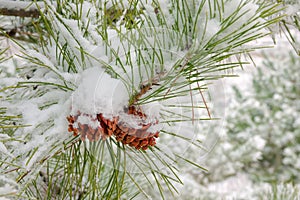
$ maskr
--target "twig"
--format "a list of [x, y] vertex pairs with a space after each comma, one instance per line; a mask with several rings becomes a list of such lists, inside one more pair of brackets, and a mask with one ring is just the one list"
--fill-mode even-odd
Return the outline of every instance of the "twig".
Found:
[[129, 106], [130, 106], [136, 103], [141, 97], [143, 95], [149, 91], [150, 90], [151, 90], [153, 85], [159, 85], [160, 76], [164, 74], [163, 73], [159, 73], [157, 77], [152, 78], [150, 82], [148, 83], [142, 83], [140, 86], [140, 91], [133, 95], [129, 102]]
[[200, 93], [205, 106], [209, 117], [211, 120], [211, 115], [207, 104], [203, 94], [200, 87], [199, 83], [197, 80], [197, 85], [199, 90], [199, 94]]
[[1, 0], [0, 5], [0, 15], [13, 16], [23, 17], [27, 17], [38, 18], [40, 15], [40, 9], [45, 7], [44, 4], [44, 2], [35, 2], [37, 3], [29, 2], [14, 1], [8, 0]]
[[38, 10], [31, 10], [19, 9], [19, 10], [4, 8], [0, 8], [0, 15], [12, 16], [27, 17], [38, 18], [40, 14]]
[[19, 177], [16, 181], [18, 183], [26, 176], [32, 171], [30, 170], [27, 171]]
[[194, 104], [192, 90], [191, 85], [189, 85], [190, 90], [190, 94], [192, 107], [192, 124], [194, 124], [195, 115], [194, 110]]
[[180, 72], [184, 70], [184, 69], [187, 65], [188, 63], [189, 65], [189, 58], [187, 58], [189, 57], [185, 58], [185, 62], [181, 65], [178, 66], [181, 68], [178, 74], [179, 74], [171, 84], [169, 89], [167, 91], [164, 96], [165, 97], [168, 95], [171, 90], [173, 86], [173, 84], [174, 86], [176, 82], [180, 77]]

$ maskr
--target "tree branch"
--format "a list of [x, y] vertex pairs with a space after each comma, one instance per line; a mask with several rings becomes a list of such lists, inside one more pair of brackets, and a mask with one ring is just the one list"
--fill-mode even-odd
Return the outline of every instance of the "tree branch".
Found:
[[43, 2], [35, 2], [37, 3], [29, 2], [25, 2], [6, 0], [1, 0], [0, 3], [0, 15], [12, 16], [27, 17], [31, 17], [35, 18], [39, 17], [40, 13], [39, 9], [43, 8], [45, 7]]

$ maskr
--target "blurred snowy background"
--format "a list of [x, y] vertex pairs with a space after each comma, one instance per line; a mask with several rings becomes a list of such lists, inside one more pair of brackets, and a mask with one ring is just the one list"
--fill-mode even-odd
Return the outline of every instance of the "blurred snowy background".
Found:
[[[225, 91], [225, 112], [223, 129], [214, 133], [219, 135], [219, 139], [213, 150], [205, 158], [201, 158], [203, 165], [210, 171], [206, 174], [199, 174], [191, 169], [186, 169], [183, 178], [189, 184], [182, 186], [181, 197], [185, 199], [300, 199], [300, 126], [300, 58], [293, 50], [286, 38], [276, 34], [277, 42], [275, 46], [271, 38], [258, 41], [257, 42], [274, 48], [261, 50], [253, 55], [254, 62], [246, 68], [234, 71], [240, 76], [223, 79], [221, 84]], [[189, 152], [192, 158], [197, 160], [197, 154]]]

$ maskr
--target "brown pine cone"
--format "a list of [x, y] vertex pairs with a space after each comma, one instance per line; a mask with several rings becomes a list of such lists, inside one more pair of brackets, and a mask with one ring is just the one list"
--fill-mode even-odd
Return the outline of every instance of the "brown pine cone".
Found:
[[[103, 117], [102, 113], [98, 114], [96, 119], [94, 119], [89, 115], [79, 113], [75, 116], [68, 116], [67, 119], [69, 123], [68, 130], [69, 132], [73, 132], [73, 135], [76, 136], [80, 133], [80, 139], [84, 141], [86, 137], [90, 141], [97, 141], [101, 138], [103, 140], [114, 135], [117, 141], [122, 143], [136, 148], [137, 149], [141, 149], [146, 150], [150, 146], [154, 146], [156, 143], [155, 138], [159, 138], [159, 132], [152, 133], [147, 131], [151, 126], [156, 124], [159, 122], [144, 124], [138, 124], [141, 128], [137, 129], [128, 127], [124, 124], [119, 122], [119, 117], [115, 117], [111, 120]], [[93, 120], [98, 120], [99, 124], [100, 124], [97, 128], [93, 128], [87, 124], [82, 124], [76, 121], [80, 115], [88, 116]], [[125, 111], [130, 115], [134, 115], [138, 117], [143, 121], [148, 118], [142, 111], [138, 110], [133, 106], [131, 106]], [[77, 123], [77, 128], [73, 127], [75, 122]]]

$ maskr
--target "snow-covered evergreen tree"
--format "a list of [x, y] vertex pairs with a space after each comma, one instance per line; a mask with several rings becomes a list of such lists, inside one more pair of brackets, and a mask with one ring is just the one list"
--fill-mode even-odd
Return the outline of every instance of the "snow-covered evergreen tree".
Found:
[[[289, 49], [286, 44], [277, 47], [273, 50], [264, 51], [262, 62], [251, 76], [251, 83], [250, 87], [243, 87], [239, 84], [233, 87], [234, 97], [230, 99], [227, 115], [225, 129], [221, 135], [218, 143], [205, 162], [205, 166], [209, 169], [209, 173], [205, 174], [198, 174], [191, 177], [192, 181], [196, 188], [202, 192], [207, 199], [235, 198], [240, 199], [295, 199], [299, 198], [299, 163], [300, 147], [299, 143], [300, 133], [300, 126], [298, 117], [300, 113], [300, 92], [299, 71], [300, 57], [293, 51], [286, 50], [284, 53], [281, 49]], [[194, 174], [187, 168], [187, 173], [189, 176]]]
[[290, 52], [285, 52], [279, 51], [270, 56], [265, 56], [265, 68], [258, 68], [258, 72], [254, 75], [253, 84], [253, 94], [244, 96], [237, 88], [237, 100], [238, 104], [236, 106], [237, 112], [231, 116], [228, 121], [228, 140], [232, 145], [227, 148], [232, 158], [236, 155], [242, 156], [238, 159], [245, 169], [259, 178], [265, 181], [299, 182], [299, 162], [300, 148], [299, 144], [300, 138], [300, 122], [298, 118], [300, 111], [300, 92], [299, 71], [300, 61], [299, 57]]

